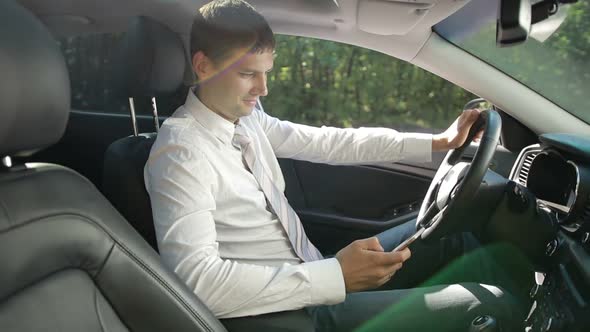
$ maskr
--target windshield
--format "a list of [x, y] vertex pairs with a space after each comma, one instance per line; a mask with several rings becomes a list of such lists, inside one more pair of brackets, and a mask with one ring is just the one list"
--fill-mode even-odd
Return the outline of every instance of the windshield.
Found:
[[590, 124], [590, 98], [585, 97], [590, 85], [590, 6], [588, 2], [581, 0], [578, 3], [559, 9], [568, 13], [566, 19], [556, 32], [542, 43], [530, 37], [524, 44], [503, 48], [497, 47], [495, 37], [496, 29], [495, 22], [498, 5], [497, 1], [485, 0], [473, 0], [457, 12], [435, 26], [435, 30], [439, 35], [511, 76], [584, 121]]

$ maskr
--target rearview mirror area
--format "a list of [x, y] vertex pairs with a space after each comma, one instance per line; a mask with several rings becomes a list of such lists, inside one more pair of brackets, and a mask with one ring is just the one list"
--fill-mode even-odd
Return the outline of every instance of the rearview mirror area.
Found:
[[531, 28], [531, 5], [530, 0], [500, 0], [496, 24], [496, 45], [500, 47], [505, 47], [520, 44], [526, 41], [529, 35]]

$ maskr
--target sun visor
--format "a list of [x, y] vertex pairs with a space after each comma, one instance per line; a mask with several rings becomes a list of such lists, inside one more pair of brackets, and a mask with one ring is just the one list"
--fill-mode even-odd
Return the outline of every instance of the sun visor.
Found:
[[357, 22], [358, 28], [363, 31], [374, 34], [383, 35], [404, 35], [414, 28], [426, 15], [431, 8], [435, 5], [433, 0], [418, 1], [412, 0], [360, 0], [358, 3]]

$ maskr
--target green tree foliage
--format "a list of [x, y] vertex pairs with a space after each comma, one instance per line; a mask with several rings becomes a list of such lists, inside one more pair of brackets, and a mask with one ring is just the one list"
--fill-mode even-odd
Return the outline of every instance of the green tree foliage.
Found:
[[276, 58], [273, 71], [268, 76], [269, 94], [263, 101], [266, 110], [275, 116], [296, 122], [317, 125], [329, 125], [341, 127], [380, 126], [411, 130], [445, 128], [460, 112], [464, 104], [475, 96], [452, 84], [411, 64], [368, 49], [322, 40], [289, 36], [277, 36]]
[[491, 24], [473, 36], [463, 41], [455, 41], [462, 47], [519, 80], [552, 101], [590, 124], [590, 100], [587, 96], [590, 83], [590, 3], [586, 1], [580, 1], [568, 8], [567, 17], [562, 25], [549, 39], [542, 43], [530, 37], [523, 45], [506, 48], [498, 48], [495, 44], [495, 25]]
[[[445, 128], [460, 112], [464, 104], [476, 96], [411, 64], [368, 49], [322, 40], [290, 36], [278, 36], [274, 69], [268, 76], [269, 95], [262, 100], [267, 112], [282, 119], [306, 124], [345, 127], [376, 126], [390, 127], [402, 130], [435, 131]], [[524, 45], [508, 48], [498, 48], [495, 44], [495, 25], [491, 24], [478, 33], [464, 40], [454, 42], [523, 82], [566, 109], [590, 122], [590, 99], [585, 97], [590, 83], [590, 3], [581, 1], [569, 8], [568, 17], [559, 31], [542, 44], [530, 38]], [[123, 33], [67, 37], [59, 41], [69, 67], [72, 87], [72, 107], [76, 109], [122, 113], [129, 112], [126, 96], [118, 96], [112, 89], [113, 68], [110, 61]], [[168, 115], [185, 101], [186, 87], [170, 97], [157, 99], [161, 114]], [[151, 109], [149, 100], [136, 99], [137, 111], [148, 115]]]

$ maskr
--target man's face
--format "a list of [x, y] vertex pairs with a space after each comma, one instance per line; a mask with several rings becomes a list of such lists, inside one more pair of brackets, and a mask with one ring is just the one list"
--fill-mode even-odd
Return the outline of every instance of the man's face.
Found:
[[199, 96], [204, 104], [212, 110], [229, 121], [234, 122], [239, 118], [251, 114], [259, 96], [267, 96], [267, 73], [272, 69], [274, 58], [272, 51], [265, 51], [261, 53], [250, 53], [245, 49], [238, 49], [227, 59], [219, 63], [211, 63], [213, 70], [212, 75], [207, 77], [201, 82], [200, 87]]

